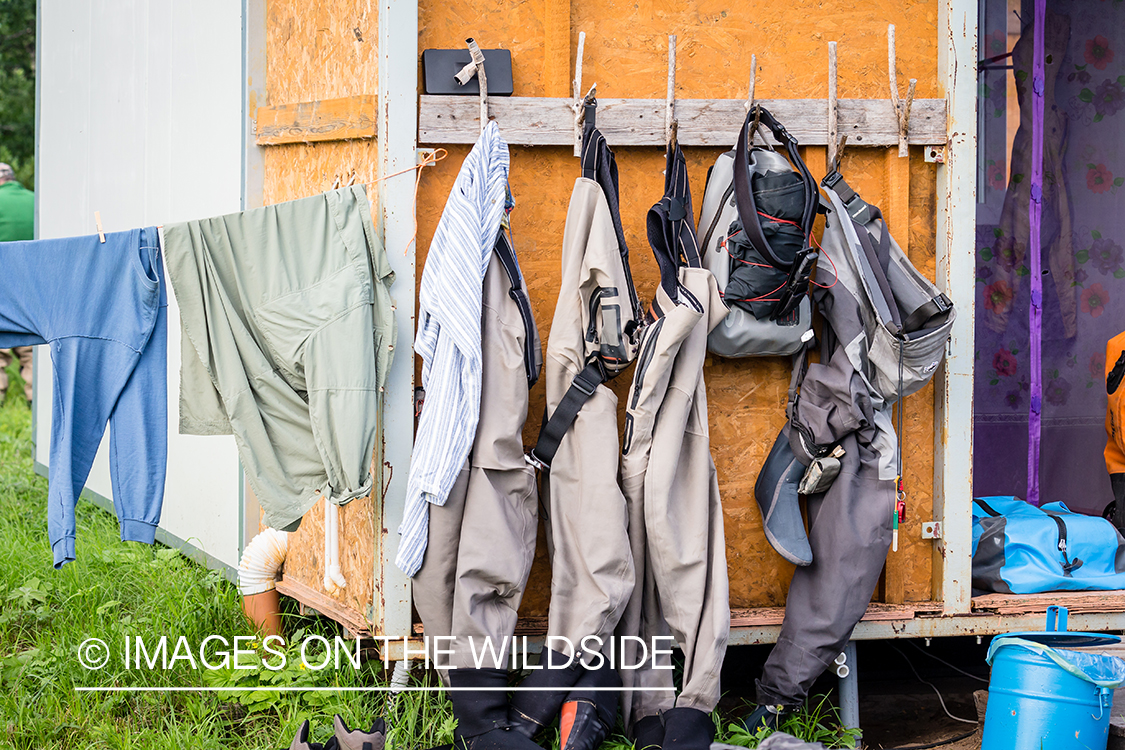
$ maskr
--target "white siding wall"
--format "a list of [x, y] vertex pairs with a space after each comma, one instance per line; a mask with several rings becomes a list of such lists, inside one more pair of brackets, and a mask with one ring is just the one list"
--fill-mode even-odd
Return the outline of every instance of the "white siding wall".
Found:
[[[95, 211], [99, 211], [106, 231], [206, 217], [240, 210], [242, 179], [242, 4], [236, 0], [43, 0], [39, 5], [39, 127], [37, 151], [38, 238], [52, 238], [93, 233]], [[177, 435], [180, 350], [179, 311], [171, 298], [169, 312], [169, 465], [161, 528], [218, 561], [237, 567], [242, 542], [238, 460], [233, 438]], [[49, 464], [51, 385], [48, 350], [37, 347], [36, 462]], [[104, 440], [86, 487], [100, 496], [112, 497]]]

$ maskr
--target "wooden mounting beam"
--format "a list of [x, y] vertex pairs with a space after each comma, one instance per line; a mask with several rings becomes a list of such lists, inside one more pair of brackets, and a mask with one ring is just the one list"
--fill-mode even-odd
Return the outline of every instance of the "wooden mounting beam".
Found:
[[[538, 97], [507, 97], [491, 99], [490, 112], [509, 145], [552, 145], [569, 146], [573, 144], [574, 118], [571, 99]], [[665, 146], [665, 117], [667, 102], [662, 99], [598, 99], [597, 126], [611, 146]], [[688, 99], [675, 101], [680, 145], [732, 147], [745, 116], [745, 100], [721, 100]], [[474, 97], [421, 95], [419, 121], [419, 142], [427, 144], [474, 144], [479, 134], [479, 106]], [[847, 135], [849, 146], [890, 146], [899, 144], [898, 121], [885, 99], [839, 99], [838, 129], [841, 136]], [[821, 99], [760, 101], [804, 145], [828, 145], [828, 101]], [[947, 140], [946, 102], [942, 99], [923, 99], [914, 101], [909, 125], [908, 142], [915, 145], [945, 144]]]
[[[258, 146], [357, 139], [373, 139], [376, 135], [376, 98], [373, 94], [257, 108], [256, 120], [256, 142]], [[477, 104], [475, 96], [472, 103]]]

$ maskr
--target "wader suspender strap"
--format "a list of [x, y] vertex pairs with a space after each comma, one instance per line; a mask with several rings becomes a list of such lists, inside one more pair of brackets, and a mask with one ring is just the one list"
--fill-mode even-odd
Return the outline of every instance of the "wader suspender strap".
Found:
[[494, 251], [502, 264], [510, 283], [509, 296], [516, 303], [525, 328], [524, 361], [529, 388], [537, 382], [540, 373], [537, 364], [537, 354], [534, 350], [537, 333], [529, 299], [523, 284], [521, 271], [514, 250], [506, 233], [501, 229], [494, 247]]
[[535, 448], [525, 456], [525, 461], [540, 471], [548, 471], [561, 442], [575, 420], [582, 407], [600, 385], [608, 379], [607, 374], [599, 358], [595, 356], [575, 378], [554, 412], [548, 419], [545, 415]]
[[[525, 455], [525, 461], [540, 471], [548, 471], [561, 442], [575, 420], [583, 405], [609, 376], [599, 356], [595, 354], [575, 377], [552, 415], [545, 414], [535, 448]], [[597, 182], [606, 198], [614, 226], [632, 307], [633, 319], [626, 326], [624, 333], [631, 336], [641, 320], [642, 311], [632, 279], [619, 209], [618, 173], [614, 157], [601, 133], [588, 121], [584, 129], [581, 160], [583, 177]]]
[[665, 176], [665, 193], [662, 199], [649, 210], [646, 222], [648, 239], [660, 271], [661, 285], [671, 300], [678, 301], [679, 278], [678, 271], [681, 264], [697, 268], [702, 266], [699, 247], [694, 225], [693, 211], [685, 157], [677, 144], [668, 149]]
[[[811, 231], [819, 203], [815, 182], [799, 154], [796, 139], [764, 108], [757, 106], [749, 111], [739, 135], [734, 162], [734, 186], [739, 217], [749, 240], [777, 269], [789, 272], [789, 278], [770, 317], [771, 320], [780, 320], [793, 311], [807, 293], [812, 267], [819, 255], [811, 247]], [[759, 112], [760, 122], [770, 129], [777, 141], [785, 146], [789, 160], [796, 168], [802, 179], [805, 195], [804, 213], [802, 219], [803, 244], [792, 264], [786, 263], [776, 255], [762, 231], [753, 194], [749, 170], [750, 127], [755, 111]]]

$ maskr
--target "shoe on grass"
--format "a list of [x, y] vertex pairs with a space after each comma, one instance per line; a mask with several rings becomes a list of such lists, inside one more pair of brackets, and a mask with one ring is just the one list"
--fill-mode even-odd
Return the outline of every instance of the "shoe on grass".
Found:
[[383, 718], [376, 718], [369, 731], [351, 730], [340, 716], [336, 715], [334, 719], [334, 737], [340, 750], [384, 750], [386, 733], [385, 722]]
[[304, 720], [301, 724], [295, 737], [288, 750], [340, 750], [335, 735], [323, 744], [309, 741], [309, 735], [310, 725], [308, 720]]

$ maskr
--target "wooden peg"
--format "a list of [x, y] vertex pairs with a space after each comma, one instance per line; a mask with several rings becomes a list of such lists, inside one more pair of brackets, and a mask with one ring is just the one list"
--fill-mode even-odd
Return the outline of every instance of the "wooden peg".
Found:
[[465, 85], [475, 74], [479, 79], [480, 110], [480, 129], [482, 134], [489, 120], [487, 85], [484, 56], [478, 45], [473, 38], [468, 38], [466, 41], [472, 60], [458, 72], [455, 77], [461, 85]]
[[829, 51], [828, 107], [827, 169], [829, 173], [837, 171], [839, 163], [838, 136], [838, 91], [837, 42], [833, 41], [828, 43]]
[[106, 240], [104, 231], [100, 215], [100, 211], [95, 211], [94, 214], [95, 222], [97, 233], [99, 237], [100, 242], [104, 244]]
[[894, 24], [888, 24], [888, 58], [889, 82], [891, 93], [891, 102], [898, 122], [899, 140], [899, 157], [907, 157], [909, 153], [907, 137], [910, 113], [916, 89], [917, 79], [910, 79], [907, 96], [904, 102], [900, 100], [898, 89], [896, 69], [896, 55], [895, 28]]
[[[585, 36], [585, 32], [579, 32], [577, 52], [576, 52], [575, 75], [573, 81], [573, 93], [575, 118], [574, 123], [574, 157], [581, 157], [582, 137], [584, 118], [584, 101], [582, 97], [582, 72]], [[590, 90], [593, 92], [594, 86]]]
[[749, 79], [747, 100], [745, 106], [746, 112], [750, 112], [753, 107], [755, 94], [756, 74], [756, 55], [752, 53], [751, 60], [751, 69]]
[[668, 77], [667, 84], [665, 129], [666, 143], [670, 148], [673, 144], [676, 136], [675, 121], [675, 79], [676, 57], [676, 35], [670, 35], [668, 50]]

